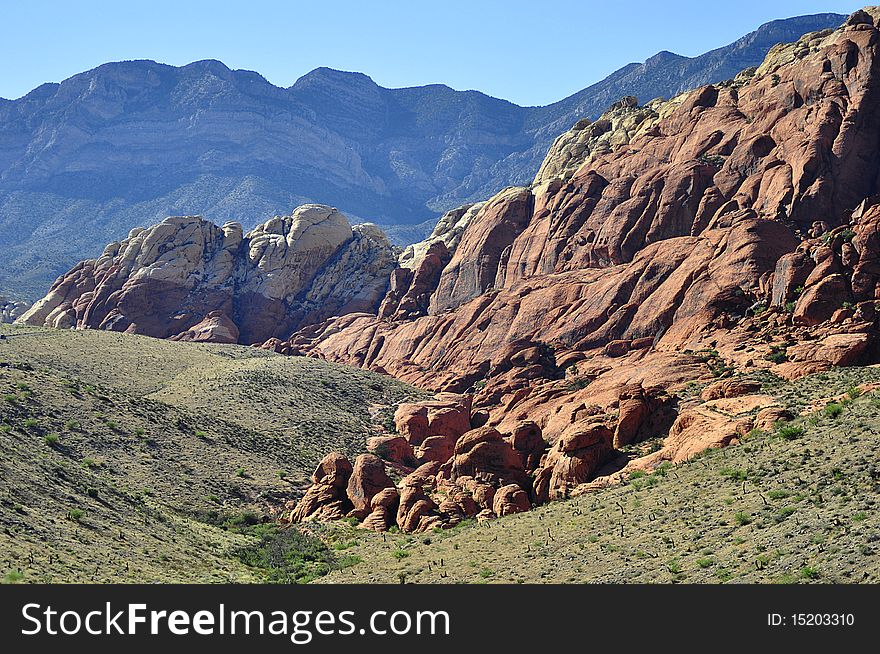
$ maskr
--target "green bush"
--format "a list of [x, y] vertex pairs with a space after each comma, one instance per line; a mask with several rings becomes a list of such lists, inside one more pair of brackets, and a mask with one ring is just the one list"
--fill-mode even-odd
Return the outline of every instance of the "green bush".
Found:
[[776, 433], [782, 439], [791, 441], [804, 436], [805, 430], [802, 426], [796, 425], [781, 425]]
[[19, 570], [13, 570], [6, 573], [3, 578], [3, 584], [16, 584], [20, 582], [24, 579], [24, 574]]
[[258, 539], [255, 544], [241, 549], [237, 552], [237, 556], [244, 564], [263, 569], [270, 583], [308, 583], [334, 570], [359, 563], [358, 557], [348, 556], [339, 561], [324, 542], [318, 538], [304, 534], [294, 528], [281, 529], [273, 524], [258, 524], [247, 531]]
[[772, 345], [770, 351], [764, 358], [766, 360], [776, 364], [780, 364], [788, 361], [788, 357], [786, 353], [786, 346]]
[[833, 402], [826, 405], [824, 411], [827, 416], [831, 418], [835, 418], [841, 415], [844, 408], [842, 404]]
[[817, 569], [813, 567], [809, 566], [804, 566], [800, 571], [800, 576], [805, 579], [809, 579], [813, 580], [819, 578], [819, 573]]
[[753, 520], [752, 515], [745, 512], [740, 511], [735, 514], [734, 519], [737, 526], [744, 526], [750, 524]]
[[720, 471], [721, 475], [729, 478], [732, 480], [740, 482], [744, 481], [748, 479], [748, 471], [744, 470], [727, 467], [723, 467]]

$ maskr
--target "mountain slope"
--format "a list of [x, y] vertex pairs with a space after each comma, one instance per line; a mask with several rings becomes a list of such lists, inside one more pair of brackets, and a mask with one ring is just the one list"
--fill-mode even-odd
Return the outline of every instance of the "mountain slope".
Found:
[[386, 90], [364, 75], [317, 68], [287, 89], [275, 87], [255, 72], [231, 70], [217, 61], [202, 61], [178, 68], [147, 61], [109, 63], [56, 84], [44, 84], [20, 99], [0, 103], [0, 293], [33, 300], [74, 261], [99, 254], [102, 244], [119, 238], [135, 226], [159, 221], [167, 215], [202, 215], [219, 223], [250, 218], [251, 225], [310, 201], [334, 205], [355, 219], [388, 224], [417, 224], [468, 200], [485, 198], [503, 187], [532, 179], [551, 141], [583, 116], [594, 117], [621, 95], [669, 96], [687, 86], [724, 79], [744, 67], [758, 64], [772, 43], [795, 40], [804, 32], [838, 25], [844, 16], [825, 14], [773, 22], [732, 45], [691, 60], [663, 53], [640, 65], [629, 65], [602, 82], [551, 106], [525, 108], [473, 91], [458, 92], [442, 85]]
[[0, 581], [49, 582], [227, 582], [266, 581], [265, 571], [244, 563], [240, 554], [255, 542], [248, 530], [269, 507], [297, 494], [308, 479], [319, 451], [328, 446], [353, 453], [376, 428], [378, 408], [421, 395], [418, 391], [386, 377], [311, 360], [273, 356], [252, 348], [172, 342], [100, 331], [36, 330], [1, 325], [0, 354]]
[[[340, 503], [371, 529], [425, 533], [475, 517], [481, 522], [619, 484], [769, 431], [786, 441], [803, 437], [803, 426], [784, 424], [796, 415], [766, 384], [880, 361], [880, 273], [876, 264], [880, 243], [880, 47], [880, 6], [853, 13], [839, 30], [808, 34], [795, 43], [775, 47], [757, 69], [643, 108], [623, 102], [590, 126], [577, 125], [561, 141], [581, 145], [581, 166], [544, 166], [541, 180], [527, 188], [510, 188], [465, 212], [450, 212], [429, 240], [408, 250], [376, 315], [351, 314], [297, 330], [280, 349], [387, 373], [441, 393], [431, 402], [402, 406], [395, 415], [397, 441], [368, 441], [365, 448], [382, 459], [357, 459], [354, 464], [379, 469], [383, 458], [396, 470], [405, 464], [410, 474], [388, 491], [384, 482], [366, 507], [358, 484], [350, 483], [346, 495], [333, 494], [321, 475], [288, 517], [291, 522], [330, 518]], [[870, 382], [816, 402], [829, 418], [839, 416], [848, 402], [878, 388]], [[547, 159], [562, 155], [558, 141]]]

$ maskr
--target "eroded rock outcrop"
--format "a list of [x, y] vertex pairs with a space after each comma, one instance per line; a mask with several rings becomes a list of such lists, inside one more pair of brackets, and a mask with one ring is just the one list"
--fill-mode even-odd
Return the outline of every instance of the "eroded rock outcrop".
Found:
[[220, 227], [196, 217], [173, 217], [147, 229], [134, 229], [126, 240], [109, 245], [99, 259], [82, 262], [57, 280], [48, 294], [21, 317], [20, 322], [59, 328], [87, 328], [129, 332], [163, 338], [220, 342], [262, 343], [270, 338], [284, 337], [300, 326], [353, 311], [374, 311], [387, 290], [388, 277], [395, 264], [394, 252], [383, 233], [371, 224], [350, 227], [345, 217], [332, 208], [305, 204], [287, 217], [276, 217], [244, 235], [239, 224], [230, 223]]
[[395, 485], [386, 472], [384, 462], [377, 456], [370, 454], [365, 454], [357, 457], [353, 466], [351, 475], [347, 483], [346, 494], [353, 507], [351, 514], [360, 519], [365, 518], [372, 510], [372, 501], [375, 495]]
[[0, 323], [10, 323], [14, 321], [27, 310], [27, 306], [25, 304], [11, 300], [5, 297], [0, 296]]
[[[434, 390], [473, 394], [468, 426], [431, 434], [428, 404], [400, 407], [395, 425], [420, 460], [437, 466], [424, 480], [402, 492], [397, 524], [408, 531], [447, 524], [475, 510], [479, 519], [512, 512], [538, 502], [560, 499], [600, 486], [628, 471], [687, 460], [705, 449], [736, 443], [754, 428], [766, 429], [786, 415], [747, 373], [760, 368], [788, 378], [837, 366], [878, 360], [878, 320], [874, 303], [880, 296], [880, 154], [879, 11], [870, 8], [838, 30], [809, 34], [796, 43], [774, 48], [763, 65], [727, 81], [642, 107], [627, 99], [612, 108], [601, 121], [580, 123], [557, 140], [533, 186], [506, 190], [480, 206], [448, 214], [445, 224], [463, 226], [449, 242], [435, 238], [413, 248], [384, 301], [381, 314], [349, 314], [297, 331], [288, 342], [304, 354], [382, 371]], [[702, 389], [679, 406], [678, 395], [695, 382]], [[649, 451], [638, 444], [657, 438]]]
[[353, 467], [346, 457], [340, 453], [333, 452], [324, 457], [311, 477], [312, 485], [296, 505], [289, 517], [289, 522], [300, 522], [307, 519], [338, 519], [346, 516], [353, 506], [346, 493], [346, 488], [352, 475]]
[[582, 424], [574, 424], [561, 435], [542, 463], [534, 481], [535, 495], [539, 502], [567, 498], [573, 488], [592, 479], [598, 469], [609, 459], [612, 452], [613, 432], [604, 424], [599, 422]]
[[296, 334], [292, 341], [314, 356], [382, 369], [413, 382], [460, 390], [490, 372], [505, 344], [523, 340], [550, 342], [559, 352], [587, 352], [615, 341], [653, 340], [652, 350], [695, 349], [709, 333], [747, 314], [749, 307], [773, 292], [778, 300], [801, 285], [807, 287], [802, 304], [816, 308], [806, 322], [830, 319], [831, 307], [811, 300], [812, 295], [839, 297], [839, 287], [810, 289], [808, 266], [796, 260], [776, 282], [769, 282], [781, 258], [793, 254], [819, 219], [833, 229], [846, 222], [859, 203], [875, 192], [880, 159], [874, 144], [880, 140], [880, 85], [863, 83], [877, 76], [876, 26], [858, 22], [834, 32], [810, 35], [788, 49], [779, 49], [763, 67], [728, 84], [704, 87], [653, 109], [659, 117], [624, 146], [593, 156], [569, 177], [544, 180], [534, 188], [508, 190], [486, 203], [469, 222], [430, 299], [429, 315], [387, 324], [372, 316], [347, 316]]

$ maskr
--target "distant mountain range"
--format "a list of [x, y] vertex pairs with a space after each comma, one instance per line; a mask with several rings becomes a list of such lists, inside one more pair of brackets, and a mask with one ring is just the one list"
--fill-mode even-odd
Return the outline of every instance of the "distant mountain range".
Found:
[[623, 95], [636, 95], [641, 101], [670, 96], [699, 85], [731, 78], [742, 69], [759, 64], [773, 44], [797, 40], [803, 33], [839, 26], [846, 16], [833, 13], [773, 21], [729, 45], [691, 59], [663, 51], [643, 63], [627, 65], [600, 82], [554, 104], [542, 107], [523, 107], [473, 91], [457, 91], [442, 85], [387, 90], [363, 74], [317, 68], [288, 88], [278, 88], [253, 71], [231, 70], [219, 61], [200, 61], [179, 68], [145, 60], [109, 63], [58, 83], [46, 83], [16, 101], [0, 99], [0, 291], [14, 298], [33, 299], [74, 262], [99, 253], [105, 242], [121, 239], [135, 226], [155, 223], [167, 215], [199, 214], [218, 223], [234, 219], [248, 227], [308, 201], [334, 205], [354, 222], [370, 221], [389, 226], [400, 242], [415, 240], [441, 211], [487, 197], [505, 186], [529, 183], [554, 138], [582, 117], [594, 118]]

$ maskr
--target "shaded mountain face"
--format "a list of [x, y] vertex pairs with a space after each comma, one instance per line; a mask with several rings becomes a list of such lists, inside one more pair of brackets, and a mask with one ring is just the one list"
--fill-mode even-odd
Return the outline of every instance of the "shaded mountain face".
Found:
[[[631, 64], [601, 82], [549, 107], [526, 108], [473, 91], [460, 92], [441, 85], [401, 89], [383, 89], [365, 75], [318, 68], [287, 89], [275, 87], [255, 72], [231, 70], [218, 61], [202, 61], [178, 68], [144, 60], [107, 64], [56, 84], [44, 84], [19, 100], [0, 103], [0, 292], [30, 300], [42, 294], [55, 277], [85, 256], [98, 256], [103, 243], [119, 238], [135, 226], [155, 222], [169, 215], [201, 215], [216, 222], [250, 220], [248, 227], [303, 203], [317, 202], [335, 206], [355, 220], [368, 220], [388, 225], [416, 225], [466, 201], [482, 199], [504, 187], [531, 181], [551, 141], [582, 117], [594, 117], [622, 95], [636, 95], [644, 100], [731, 77], [742, 68], [758, 64], [774, 42], [795, 40], [805, 32], [839, 25], [844, 16], [825, 14], [773, 22], [729, 46], [692, 59], [663, 52], [643, 64]], [[401, 239], [413, 240], [408, 230], [402, 230]]]

